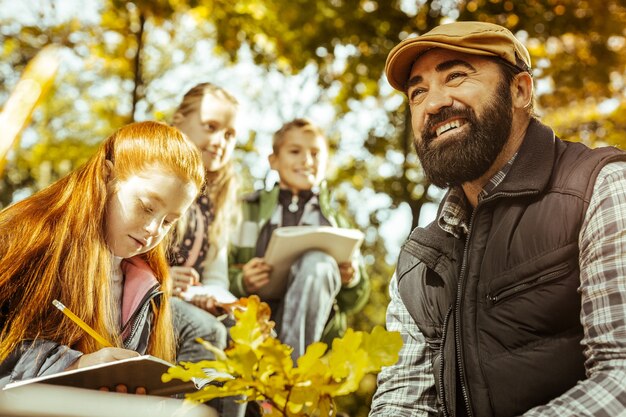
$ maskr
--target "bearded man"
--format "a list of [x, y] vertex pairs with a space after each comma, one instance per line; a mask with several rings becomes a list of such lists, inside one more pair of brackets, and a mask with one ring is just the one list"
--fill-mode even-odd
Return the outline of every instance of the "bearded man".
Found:
[[533, 112], [533, 84], [529, 52], [510, 31], [500, 26], [481, 22], [458, 22], [437, 27], [424, 35], [404, 40], [389, 53], [385, 69], [390, 84], [408, 96], [417, 153], [429, 182], [449, 189], [440, 205], [436, 220], [425, 228], [416, 228], [403, 246], [390, 287], [391, 300], [387, 313], [387, 329], [401, 331], [404, 342], [398, 363], [381, 371], [369, 417], [394, 416], [609, 416], [626, 415], [626, 193], [626, 154], [614, 148], [590, 149], [582, 144], [559, 140], [551, 129], [539, 122]]

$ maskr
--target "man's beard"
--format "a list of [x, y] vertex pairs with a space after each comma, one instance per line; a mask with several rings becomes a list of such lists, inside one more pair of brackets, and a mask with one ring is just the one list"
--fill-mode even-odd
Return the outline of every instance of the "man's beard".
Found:
[[[502, 150], [510, 135], [512, 120], [512, 106], [511, 93], [507, 83], [501, 80], [492, 99], [485, 107], [482, 115], [479, 119], [472, 109], [465, 107], [461, 108], [449, 107], [444, 108], [438, 113], [431, 116], [422, 132], [422, 141], [414, 140], [415, 148], [428, 181], [441, 188], [456, 186], [480, 178], [492, 165]], [[465, 118], [467, 134], [448, 138], [441, 143], [437, 142], [434, 126], [453, 117]]]

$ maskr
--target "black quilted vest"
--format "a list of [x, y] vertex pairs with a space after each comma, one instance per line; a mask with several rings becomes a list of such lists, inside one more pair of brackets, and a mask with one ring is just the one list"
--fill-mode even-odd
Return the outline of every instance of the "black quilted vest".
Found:
[[580, 322], [581, 299], [579, 294], [578, 236], [597, 174], [607, 162], [626, 159], [623, 153], [613, 148], [591, 150], [583, 145], [560, 141], [548, 127], [532, 120], [516, 159], [505, 179], [490, 195], [478, 204], [473, 213], [467, 238], [459, 240], [444, 232], [434, 223], [425, 228], [416, 228], [401, 250], [396, 273], [401, 298], [430, 346], [439, 353], [433, 365], [441, 415], [453, 416], [501, 417], [518, 415], [535, 406], [547, 403], [585, 378], [584, 358], [580, 342], [584, 334]]

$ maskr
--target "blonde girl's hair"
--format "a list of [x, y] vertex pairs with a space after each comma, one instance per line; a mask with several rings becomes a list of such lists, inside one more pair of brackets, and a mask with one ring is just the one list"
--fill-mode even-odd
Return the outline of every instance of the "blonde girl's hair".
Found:
[[311, 133], [316, 136], [322, 137], [327, 143], [327, 139], [323, 131], [316, 125], [312, 123], [309, 119], [303, 118], [296, 118], [282, 125], [280, 129], [275, 132], [272, 139], [272, 148], [274, 154], [278, 154], [280, 149], [284, 142], [287, 132], [296, 129]]
[[[107, 201], [111, 196], [107, 191], [107, 161], [112, 162], [112, 172], [116, 179], [122, 180], [156, 166], [201, 189], [203, 178], [201, 157], [196, 147], [178, 129], [156, 122], [140, 122], [123, 127], [104, 141], [93, 156], [84, 165], [46, 188], [0, 212], [0, 315], [2, 326], [0, 337], [0, 361], [4, 360], [23, 340], [47, 339], [86, 353], [92, 353], [101, 347], [94, 339], [52, 306], [52, 299], [58, 299], [102, 335], [114, 346], [122, 346], [111, 307], [110, 283], [112, 255], [105, 241], [104, 229]], [[151, 267], [165, 294], [154, 309], [154, 319], [147, 352], [170, 361], [174, 359], [175, 349], [169, 304], [169, 276], [163, 243], [140, 256]]]
[[[227, 244], [229, 235], [240, 219], [240, 213], [238, 200], [239, 184], [232, 157], [219, 171], [213, 172], [205, 171], [205, 185], [203, 192], [211, 201], [214, 217], [208, 233], [210, 251], [205, 263], [209, 263], [221, 248]], [[224, 89], [211, 83], [205, 82], [196, 85], [186, 92], [175, 113], [179, 113], [186, 117], [195, 111], [199, 111], [204, 95], [212, 95], [231, 104], [236, 111], [239, 105], [235, 97]], [[177, 245], [181, 242], [190, 217], [186, 216], [177, 225]]]

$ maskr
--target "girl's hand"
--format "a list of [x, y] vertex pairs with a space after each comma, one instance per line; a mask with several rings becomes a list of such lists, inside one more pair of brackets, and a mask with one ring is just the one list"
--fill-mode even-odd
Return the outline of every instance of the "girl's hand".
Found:
[[[113, 347], [106, 347], [90, 354], [84, 354], [65, 370], [77, 369], [93, 365], [117, 361], [123, 359], [140, 356], [140, 354], [134, 351], [126, 349]], [[122, 393], [128, 393], [128, 387], [122, 383], [115, 386], [115, 392]], [[147, 393], [145, 387], [137, 387], [134, 394], [143, 395]], [[101, 387], [99, 391], [110, 391], [109, 387]]]
[[254, 257], [243, 266], [243, 283], [246, 291], [250, 294], [254, 293], [264, 286], [269, 283], [269, 275], [272, 269], [273, 268], [261, 258]]
[[128, 358], [140, 356], [140, 354], [132, 350], [113, 347], [106, 347], [108, 348], [103, 348], [95, 352], [88, 354], [84, 354], [66, 369], [67, 370], [77, 369], [98, 364], [112, 362]]
[[[123, 384], [119, 384], [114, 387], [115, 388], [114, 392], [121, 393], [128, 393], [128, 387]], [[135, 393], [137, 395], [146, 395], [147, 393], [146, 389], [143, 387], [137, 387]], [[111, 391], [108, 387], [100, 387], [99, 390], [100, 391], [108, 392]]]
[[197, 295], [192, 298], [190, 302], [200, 308], [208, 312], [217, 317], [225, 313], [226, 311], [217, 301], [213, 296], [207, 295]]
[[194, 268], [185, 266], [171, 266], [170, 269], [170, 274], [172, 278], [172, 293], [174, 296], [178, 296], [187, 290], [189, 286], [198, 284], [200, 280], [199, 274]]

